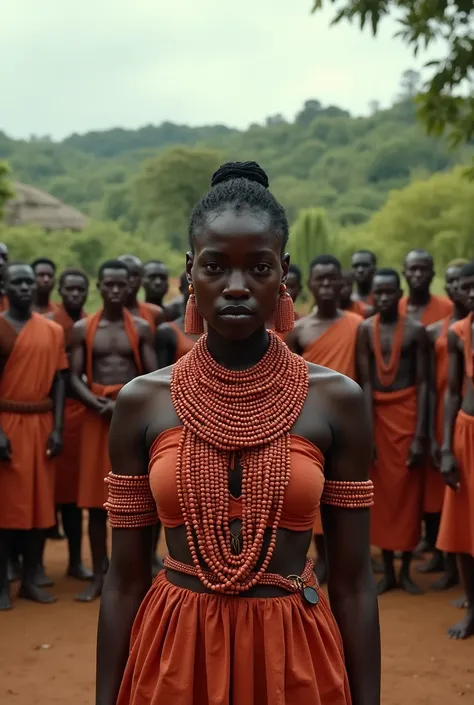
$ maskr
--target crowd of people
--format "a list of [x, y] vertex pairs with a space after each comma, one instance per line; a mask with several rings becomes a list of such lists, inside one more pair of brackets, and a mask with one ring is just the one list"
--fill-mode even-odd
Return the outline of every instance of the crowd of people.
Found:
[[[416, 570], [441, 574], [431, 588], [442, 591], [463, 581], [465, 617], [448, 631], [452, 639], [474, 635], [474, 393], [473, 361], [474, 263], [453, 260], [444, 272], [446, 296], [433, 295], [434, 260], [426, 250], [410, 250], [402, 266], [408, 294], [404, 296], [398, 271], [378, 268], [374, 253], [359, 249], [346, 272], [335, 255], [319, 254], [308, 266], [307, 288], [314, 301], [311, 312], [288, 324], [303, 288], [303, 274], [284, 254], [288, 228], [284, 212], [269, 193], [265, 173], [256, 165], [225, 165], [214, 175], [212, 188], [192, 212], [187, 270], [180, 278], [180, 296], [167, 304], [168, 270], [163, 261], [142, 262], [131, 253], [99, 265], [97, 283], [103, 306], [90, 316], [85, 313], [90, 282], [83, 270], [70, 268], [58, 274], [53, 260], [43, 256], [30, 264], [9, 261], [6, 245], [0, 245], [0, 611], [12, 608], [11, 585], [19, 580], [18, 597], [45, 603], [55, 602], [43, 557], [45, 541], [65, 534], [68, 544], [67, 575], [86, 584], [76, 599], [87, 602], [103, 594], [99, 640], [100, 703], [192, 702], [176, 682], [187, 682], [203, 703], [295, 703], [318, 692], [319, 703], [377, 703], [378, 676], [366, 660], [378, 655], [376, 604], [370, 597], [373, 574], [380, 574], [375, 595], [399, 588], [414, 596], [422, 592], [412, 574], [412, 557], [427, 557]], [[220, 594], [278, 597], [293, 590], [286, 574], [309, 603], [324, 604], [318, 585], [327, 582], [336, 624], [320, 610], [318, 652], [292, 665], [288, 640], [301, 638], [274, 624], [262, 639], [266, 650], [280, 663], [279, 645], [286, 653], [286, 674], [298, 668], [307, 690], [295, 680], [291, 698], [277, 699], [274, 693], [291, 690], [269, 657], [258, 674], [249, 619], [259, 623], [263, 602], [273, 602], [273, 622], [294, 623], [296, 602], [256, 600], [255, 614], [242, 596], [241, 609], [247, 610], [239, 638], [250, 652], [238, 665], [225, 643], [225, 632], [237, 628], [239, 609], [226, 602], [217, 618], [210, 601]], [[311, 660], [324, 649], [332, 665], [310, 686]], [[298, 561], [313, 534], [316, 545], [315, 579]], [[82, 559], [83, 510], [87, 510], [92, 572]], [[144, 645], [149, 638], [161, 654], [167, 638], [168, 666], [157, 665]], [[150, 635], [167, 609], [174, 609], [173, 627], [160, 636]], [[146, 565], [150, 553], [157, 577], [138, 614], [128, 647], [133, 620], [149, 586]], [[161, 525], [165, 527], [170, 556], [162, 563], [155, 553]], [[112, 563], [109, 567], [106, 505], [114, 532]], [[370, 544], [382, 551], [366, 561], [372, 486], [375, 498], [370, 514]], [[177, 659], [191, 633], [196, 641], [192, 657]], [[195, 630], [206, 618], [213, 649]], [[112, 596], [118, 584], [127, 593], [128, 603]], [[218, 699], [219, 688], [233, 691], [230, 700]], [[111, 636], [117, 613], [125, 623]], [[346, 665], [341, 658], [337, 629], [342, 635]], [[301, 626], [308, 643], [315, 643], [307, 625]], [[144, 701], [137, 695], [151, 689], [154, 694]], [[281, 540], [279, 528], [297, 538]], [[52, 301], [56, 283], [60, 304]]]

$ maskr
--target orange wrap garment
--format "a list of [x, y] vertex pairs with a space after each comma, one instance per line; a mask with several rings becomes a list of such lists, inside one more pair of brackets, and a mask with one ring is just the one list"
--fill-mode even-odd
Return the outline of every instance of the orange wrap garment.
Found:
[[[86, 409], [82, 428], [78, 504], [82, 508], [102, 508], [107, 499], [107, 489], [105, 478], [111, 470], [108, 447], [109, 421], [92, 409]], [[102, 316], [101, 309], [95, 315], [88, 317], [86, 324], [86, 375], [90, 389], [94, 395], [115, 399], [124, 384], [104, 385], [93, 382], [93, 348], [95, 335]], [[139, 337], [134, 325], [133, 317], [128, 310], [123, 309], [124, 326], [133, 354], [138, 375], [142, 374], [142, 367], [139, 348]]]
[[[52, 401], [49, 397], [56, 373], [67, 368], [63, 330], [55, 323], [35, 313], [18, 334], [4, 318], [0, 318], [0, 337], [5, 341], [7, 337], [13, 343], [0, 380], [0, 405], [18, 405], [18, 410], [0, 411], [0, 425], [11, 443], [12, 458], [10, 462], [0, 460], [0, 527], [6, 529], [20, 529], [24, 530], [48, 528], [55, 524], [55, 504], [54, 497], [55, 475], [55, 460], [47, 459], [46, 452], [48, 438], [53, 429]], [[33, 409], [35, 404], [49, 410], [38, 413], [25, 413], [20, 410], [22, 404]]]
[[[79, 401], [73, 398], [67, 397], [65, 405], [63, 435], [63, 451], [56, 461], [56, 504], [62, 504], [77, 503], [81, 447], [81, 434], [86, 412], [85, 406]], [[66, 351], [69, 343], [69, 338], [74, 322], [69, 316], [61, 304], [55, 312], [52, 319], [64, 329]], [[86, 317], [86, 312], [82, 312], [80, 318]]]
[[[437, 442], [441, 449], [443, 438], [444, 406], [444, 398], [447, 386], [448, 368], [447, 335], [450, 323], [451, 317], [449, 316], [443, 320], [443, 326], [440, 335], [436, 340], [434, 344], [435, 366], [435, 381], [437, 401], [436, 408], [435, 430]], [[424, 513], [441, 513], [446, 485], [439, 470], [428, 461], [425, 470], [423, 508]]]
[[350, 705], [351, 697], [344, 663], [342, 640], [324, 594], [319, 591], [319, 604], [313, 607], [305, 605], [299, 594], [268, 598], [237, 597], [199, 593], [177, 587], [168, 582], [163, 570], [155, 580], [140, 607], [132, 631], [129, 656], [116, 705], [303, 705]]
[[[356, 350], [357, 332], [360, 324], [363, 319], [359, 316], [349, 312], [345, 312], [344, 316], [335, 322], [303, 351], [302, 357], [309, 362], [327, 367], [354, 379], [356, 378]], [[318, 510], [313, 529], [315, 536], [323, 534], [320, 512]]]
[[157, 327], [157, 323], [160, 319], [162, 313], [162, 309], [158, 306], [154, 304], [140, 301], [138, 303], [138, 315], [142, 318], [147, 321], [153, 333]]
[[367, 314], [367, 311], [371, 308], [370, 305], [360, 300], [353, 300], [350, 305], [345, 311], [361, 316], [363, 318], [365, 318]]
[[402, 551], [411, 551], [416, 547], [421, 534], [423, 476], [423, 467], [408, 468], [406, 464], [410, 446], [415, 434], [417, 421], [417, 394], [416, 387], [410, 387], [405, 389], [391, 392], [373, 391], [374, 440], [376, 452], [376, 461], [372, 467], [371, 478], [374, 484], [375, 501], [371, 513], [371, 544], [385, 550]]
[[175, 362], [188, 352], [195, 346], [196, 340], [192, 338], [187, 335], [173, 322], [168, 322], [175, 332], [176, 336], [176, 349]]
[[461, 410], [456, 417], [453, 444], [453, 451], [459, 466], [461, 490], [457, 493], [450, 488], [446, 488], [437, 543], [437, 548], [443, 551], [469, 554], [474, 557], [474, 417], [467, 414]]
[[[420, 321], [425, 326], [430, 325], [446, 317], [451, 317], [453, 314], [453, 303], [446, 297], [431, 295], [430, 300], [424, 311]], [[408, 297], [405, 296], [401, 298], [399, 305], [399, 311], [401, 315], [407, 315], [408, 301]]]
[[1, 295], [0, 298], [0, 313], [6, 311], [8, 308], [8, 300], [6, 296], [5, 295]]
[[[474, 417], [460, 410], [456, 418], [453, 441], [453, 452], [459, 466], [460, 478], [460, 489], [459, 493], [447, 488], [445, 492], [440, 528], [438, 536], [437, 547], [444, 551], [455, 553], [466, 553], [474, 557]], [[464, 345], [464, 352], [465, 374], [467, 379], [473, 380], [474, 359], [472, 354], [471, 333], [472, 322], [474, 317], [471, 312], [465, 319], [455, 322], [450, 328], [460, 339]]]

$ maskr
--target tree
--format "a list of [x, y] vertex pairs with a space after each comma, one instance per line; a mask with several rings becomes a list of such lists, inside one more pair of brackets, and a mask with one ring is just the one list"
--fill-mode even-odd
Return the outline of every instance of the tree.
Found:
[[3, 161], [0, 161], [0, 220], [4, 213], [6, 203], [14, 194], [14, 193], [9, 180], [10, 169], [7, 163]]
[[212, 174], [224, 160], [222, 154], [215, 150], [200, 148], [176, 147], [168, 150], [158, 156], [145, 162], [134, 186], [134, 196], [135, 206], [145, 222], [151, 225], [158, 219], [167, 231], [170, 243], [175, 249], [184, 251], [187, 244], [187, 226], [192, 209], [196, 203], [209, 188]]
[[309, 208], [300, 211], [291, 231], [289, 246], [290, 250], [291, 260], [306, 271], [312, 259], [318, 254], [332, 252], [334, 251], [334, 243], [332, 238], [326, 213], [323, 209]]
[[321, 102], [315, 99], [311, 99], [306, 101], [305, 101], [303, 109], [296, 115], [296, 123], [300, 125], [306, 126], [310, 124], [315, 117], [320, 114], [323, 109]]
[[401, 96], [400, 96], [402, 100], [410, 99], [414, 99], [417, 94], [421, 78], [420, 74], [416, 71], [410, 69], [403, 72], [400, 83], [401, 87]]
[[[332, 24], [337, 24], [343, 20], [358, 20], [362, 30], [368, 22], [375, 36], [381, 22], [393, 11], [401, 28], [397, 34], [413, 49], [415, 55], [421, 50], [434, 43], [440, 43], [448, 47], [442, 59], [428, 63], [427, 67], [434, 70], [430, 80], [424, 85], [418, 98], [420, 115], [430, 133], [441, 135], [447, 130], [454, 145], [474, 138], [474, 96], [473, 83], [474, 61], [474, 37], [472, 31], [472, 24], [474, 20], [474, 5], [472, 0], [397, 0], [343, 0], [343, 4], [334, 17]], [[313, 12], [322, 9], [325, 0], [314, 0]], [[341, 0], [326, 0], [333, 4]]]

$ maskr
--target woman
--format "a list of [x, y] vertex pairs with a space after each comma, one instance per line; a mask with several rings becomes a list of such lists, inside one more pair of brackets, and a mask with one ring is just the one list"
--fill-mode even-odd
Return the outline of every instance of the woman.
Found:
[[[186, 313], [188, 333], [199, 334], [204, 318], [209, 330], [175, 366], [132, 381], [119, 395], [111, 429], [110, 443], [113, 472], [109, 478], [109, 516], [114, 527], [112, 560], [102, 598], [99, 629], [97, 705], [323, 705], [380, 705], [380, 651], [377, 601], [369, 557], [369, 509], [373, 491], [367, 475], [371, 454], [370, 428], [361, 389], [345, 376], [303, 361], [266, 329], [265, 322], [274, 316], [276, 329], [287, 330], [293, 314], [291, 300], [284, 288], [290, 258], [284, 254], [289, 232], [285, 213], [267, 189], [269, 181], [261, 168], [253, 162], [223, 165], [214, 175], [211, 189], [196, 206], [191, 217], [187, 272], [192, 287]], [[306, 558], [323, 485], [323, 518], [330, 574], [329, 589], [334, 619]], [[170, 556], [150, 589], [152, 528], [157, 519], [156, 505], [165, 530]]]

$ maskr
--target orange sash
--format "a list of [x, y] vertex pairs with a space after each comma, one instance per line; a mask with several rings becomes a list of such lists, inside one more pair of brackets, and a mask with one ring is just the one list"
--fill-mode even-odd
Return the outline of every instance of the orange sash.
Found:
[[162, 313], [162, 309], [158, 306], [154, 304], [140, 301], [138, 303], [139, 318], [140, 317], [147, 321], [151, 328], [153, 332], [155, 331], [160, 319]]
[[353, 379], [356, 379], [356, 349], [357, 331], [362, 320], [360, 316], [345, 311], [344, 316], [337, 320], [316, 339], [308, 345], [301, 356], [309, 362], [321, 365], [332, 369]]
[[[424, 310], [423, 314], [420, 321], [424, 326], [430, 325], [448, 316], [451, 317], [453, 314], [453, 303], [448, 298], [431, 295], [428, 304]], [[408, 305], [408, 296], [401, 297], [399, 304], [399, 311], [401, 315], [407, 315]]]
[[176, 336], [176, 349], [175, 362], [188, 352], [195, 346], [196, 340], [195, 340], [184, 333], [174, 322], [170, 322], [169, 324], [175, 332]]

